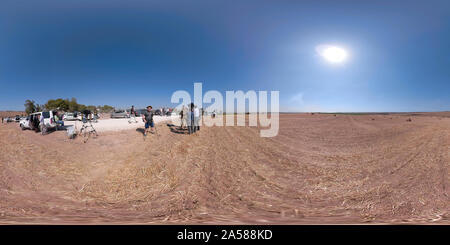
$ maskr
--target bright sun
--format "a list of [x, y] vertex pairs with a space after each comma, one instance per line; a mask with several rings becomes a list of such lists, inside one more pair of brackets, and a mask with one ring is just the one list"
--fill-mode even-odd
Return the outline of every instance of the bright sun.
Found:
[[319, 46], [317, 50], [320, 55], [325, 58], [328, 62], [333, 63], [340, 63], [344, 62], [347, 58], [348, 54], [347, 54], [346, 50], [343, 49], [335, 46], [331, 46], [325, 45], [327, 46]]

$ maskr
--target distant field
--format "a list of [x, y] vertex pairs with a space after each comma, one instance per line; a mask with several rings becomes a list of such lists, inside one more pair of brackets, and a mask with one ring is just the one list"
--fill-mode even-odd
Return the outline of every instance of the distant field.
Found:
[[0, 111], [0, 117], [13, 117], [17, 115], [25, 115], [27, 114], [23, 111]]
[[0, 124], [0, 223], [92, 223], [237, 224], [386, 223], [434, 223], [449, 224], [449, 177], [450, 118], [440, 116], [447, 113], [411, 115], [344, 115], [303, 113], [299, 114], [280, 114], [280, 134], [273, 138], [260, 138], [258, 127], [204, 127], [195, 135], [187, 135], [186, 130], [170, 123], [157, 123], [157, 134], [142, 135], [143, 123], [134, 124], [137, 129], [109, 132], [99, 132], [98, 138], [83, 143], [82, 139], [69, 140], [64, 131], [56, 131], [44, 136], [29, 130], [22, 131], [17, 124]]
[[318, 112], [313, 114], [327, 114], [346, 115], [392, 115], [413, 116], [429, 116], [446, 117], [450, 117], [450, 111], [445, 111], [441, 112], [336, 112], [332, 113]]

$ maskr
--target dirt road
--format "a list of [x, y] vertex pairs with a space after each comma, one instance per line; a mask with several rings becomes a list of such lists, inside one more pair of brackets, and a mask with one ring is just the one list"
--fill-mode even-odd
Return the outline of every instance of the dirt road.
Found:
[[[144, 123], [141, 117], [136, 117], [136, 121], [134, 118], [129, 118], [103, 119], [99, 120], [95, 123], [92, 123], [97, 132], [114, 131], [128, 130], [132, 129], [135, 130], [136, 128], [143, 127]], [[178, 117], [160, 116], [154, 116], [153, 119], [155, 123], [171, 122], [172, 118], [176, 118]], [[65, 126], [76, 126], [77, 130], [81, 128], [83, 123], [80, 121], [65, 121]]]

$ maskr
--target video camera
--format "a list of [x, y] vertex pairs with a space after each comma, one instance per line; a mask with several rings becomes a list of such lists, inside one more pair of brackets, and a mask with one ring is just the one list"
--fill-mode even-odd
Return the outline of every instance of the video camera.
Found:
[[91, 116], [92, 115], [90, 110], [86, 110], [88, 109], [82, 111], [83, 118], [83, 122], [87, 121], [92, 119]]
[[83, 110], [82, 113], [83, 115], [87, 116], [91, 114], [91, 111], [86, 109], [87, 110]]

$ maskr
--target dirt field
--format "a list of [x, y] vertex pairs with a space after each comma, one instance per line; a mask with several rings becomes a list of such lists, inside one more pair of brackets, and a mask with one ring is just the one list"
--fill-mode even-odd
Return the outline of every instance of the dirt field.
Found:
[[431, 223], [450, 224], [449, 220], [450, 118], [434, 114], [417, 116], [396, 114], [385, 115], [281, 114], [280, 119], [280, 133], [275, 138], [261, 138], [256, 127], [203, 127], [197, 135], [190, 136], [170, 124], [158, 124], [158, 135], [150, 135], [144, 140], [140, 129], [101, 133], [99, 137], [84, 144], [81, 139], [68, 140], [62, 131], [43, 136], [28, 130], [22, 132], [16, 124], [0, 125], [0, 223], [182, 223], [231, 224], [362, 223]]
[[0, 111], [0, 117], [6, 118], [7, 117], [15, 117], [17, 115], [23, 116], [27, 114], [23, 111]]

